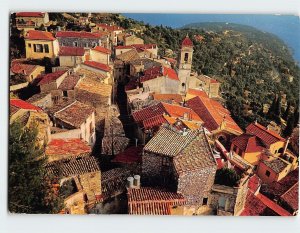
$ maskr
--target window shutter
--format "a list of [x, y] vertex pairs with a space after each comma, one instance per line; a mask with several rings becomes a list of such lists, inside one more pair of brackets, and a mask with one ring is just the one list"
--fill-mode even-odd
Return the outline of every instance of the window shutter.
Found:
[[34, 44], [34, 52], [36, 52], [36, 44]]

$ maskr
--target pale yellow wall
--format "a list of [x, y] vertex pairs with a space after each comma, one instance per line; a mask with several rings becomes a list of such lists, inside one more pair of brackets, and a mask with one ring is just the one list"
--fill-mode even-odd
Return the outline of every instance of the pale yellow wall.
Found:
[[99, 62], [105, 64], [107, 64], [108, 65], [110, 60], [110, 56], [109, 54], [105, 54], [94, 50], [91, 50], [90, 53], [90, 59], [93, 61]]
[[247, 161], [253, 165], [258, 165], [261, 155], [261, 152], [255, 152], [251, 153], [244, 153], [242, 157]]
[[[57, 40], [53, 41], [39, 40], [34, 40], [26, 39], [25, 42], [26, 54], [26, 58], [37, 59], [41, 59], [45, 57], [54, 58], [57, 56], [58, 52], [59, 49]], [[44, 52], [34, 52], [34, 44], [42, 44], [43, 46], [47, 44], [49, 48], [49, 53], [46, 53], [44, 48], [43, 51]], [[31, 47], [29, 47], [29, 44], [31, 44]]]
[[40, 76], [40, 74], [45, 72], [45, 67], [41, 66], [36, 66], [36, 67], [28, 76], [28, 81], [30, 82], [35, 79], [39, 74]]
[[269, 149], [272, 154], [278, 154], [274, 152], [277, 150], [277, 152], [280, 148], [284, 147], [285, 143], [285, 142], [280, 141], [278, 142], [277, 142], [273, 144], [271, 144]]
[[82, 64], [80, 63], [84, 62], [84, 58], [86, 57], [82, 56], [59, 56], [60, 66], [74, 67], [78, 64]]
[[[288, 165], [285, 170], [284, 170], [280, 173], [276, 173], [271, 169], [266, 166], [263, 162], [260, 162], [258, 168], [257, 174], [261, 179], [263, 183], [269, 183], [278, 181], [285, 177], [289, 172], [291, 169], [291, 164]], [[266, 173], [267, 169], [270, 173], [270, 177], [266, 176]]]
[[103, 80], [105, 84], [111, 84], [112, 82], [112, 76], [111, 72], [108, 72], [98, 69], [88, 66], [82, 63], [81, 66], [82, 68], [92, 71], [96, 73], [98, 73], [102, 74], [106, 76], [107, 77]]

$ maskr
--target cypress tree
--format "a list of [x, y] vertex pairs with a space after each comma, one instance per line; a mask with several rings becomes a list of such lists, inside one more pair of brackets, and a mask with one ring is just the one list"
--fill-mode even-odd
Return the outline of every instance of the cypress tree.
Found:
[[275, 111], [276, 105], [277, 96], [276, 94], [271, 105], [268, 111], [268, 116], [271, 117], [273, 116]]
[[281, 113], [281, 95], [279, 94], [278, 98], [277, 98], [275, 106], [274, 113], [276, 117], [280, 117]]
[[290, 136], [294, 128], [294, 124], [295, 120], [294, 114], [291, 114], [288, 119], [286, 128], [285, 128], [284, 132], [283, 132], [286, 137]]
[[291, 105], [289, 101], [286, 109], [282, 117], [284, 120], [287, 120], [289, 115], [290, 109], [290, 107]]

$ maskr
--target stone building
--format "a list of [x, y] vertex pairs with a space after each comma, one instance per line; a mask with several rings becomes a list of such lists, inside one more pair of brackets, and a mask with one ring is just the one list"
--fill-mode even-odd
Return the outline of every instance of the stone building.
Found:
[[76, 47], [89, 48], [93, 48], [97, 46], [101, 46], [102, 44], [102, 40], [105, 40], [106, 36], [100, 33], [94, 33], [82, 31], [59, 31], [56, 33], [56, 37], [58, 41], [60, 47], [68, 46], [69, 47]]
[[101, 46], [96, 46], [90, 50], [90, 60], [98, 62], [104, 64], [109, 65], [110, 63], [111, 50]]
[[127, 46], [137, 44], [144, 44], [144, 40], [134, 35], [125, 35], [124, 38], [124, 45]]
[[60, 66], [65, 67], [74, 67], [79, 64], [83, 63], [85, 60], [85, 52], [84, 48], [80, 47], [73, 47], [61, 46], [59, 52], [59, 58]]
[[15, 59], [11, 61], [10, 68], [10, 75], [23, 75], [27, 81], [27, 82], [31, 82], [41, 74], [45, 72], [45, 67], [37, 65], [30, 64], [28, 60], [24, 59]]
[[49, 16], [47, 12], [17, 12], [16, 15], [16, 25], [19, 31], [20, 30], [31, 30], [39, 27], [43, 25], [44, 26], [46, 26], [49, 22]]
[[[37, 85], [40, 87], [40, 91], [41, 93], [45, 93], [57, 90], [60, 85], [66, 77], [68, 74], [68, 72], [64, 70], [62, 71], [57, 71], [52, 73], [44, 74], [38, 77], [38, 81]], [[53, 99], [56, 96], [54, 92], [52, 95]], [[59, 98], [58, 96], [57, 98]], [[54, 101], [55, 103], [55, 100]]]
[[207, 94], [209, 98], [218, 98], [219, 96], [219, 94], [220, 82], [208, 76], [204, 75], [201, 75], [197, 76], [192, 76], [192, 79], [191, 77], [189, 88], [193, 88], [197, 90], [203, 91]]
[[110, 84], [110, 86], [113, 82], [113, 76], [112, 72], [113, 72], [112, 68], [108, 65], [94, 61], [84, 61], [80, 66], [81, 68], [92, 71], [92, 72], [101, 74], [102, 75], [105, 77], [104, 82], [106, 84]]
[[122, 33], [124, 30], [123, 28], [116, 25], [110, 25], [103, 23], [101, 24], [96, 24], [96, 25], [93, 30], [94, 31], [106, 32], [109, 33], [109, 39], [113, 46], [118, 44], [118, 35]]

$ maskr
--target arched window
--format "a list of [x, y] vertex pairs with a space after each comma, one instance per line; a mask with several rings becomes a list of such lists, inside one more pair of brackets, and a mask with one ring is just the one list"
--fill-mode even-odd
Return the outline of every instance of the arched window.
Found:
[[189, 54], [187, 53], [185, 53], [184, 57], [184, 61], [187, 62], [188, 60]]

